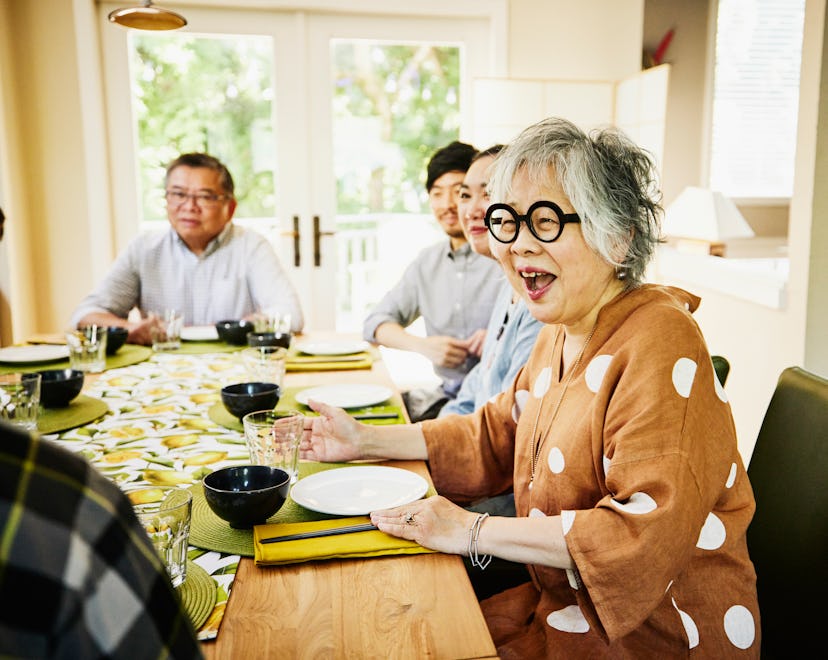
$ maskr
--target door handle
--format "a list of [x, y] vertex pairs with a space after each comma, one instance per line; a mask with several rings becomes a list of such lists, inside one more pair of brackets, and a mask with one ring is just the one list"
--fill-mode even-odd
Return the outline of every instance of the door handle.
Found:
[[295, 214], [292, 219], [293, 223], [293, 231], [285, 231], [281, 232], [281, 236], [288, 236], [293, 238], [294, 264], [295, 267], [300, 267], [301, 260], [300, 255], [300, 242], [301, 236], [300, 231], [299, 216]]
[[320, 231], [320, 219], [318, 215], [314, 215], [313, 218], [314, 244], [314, 266], [318, 268], [321, 264], [321, 237], [326, 236], [332, 236], [337, 232], [331, 231]]

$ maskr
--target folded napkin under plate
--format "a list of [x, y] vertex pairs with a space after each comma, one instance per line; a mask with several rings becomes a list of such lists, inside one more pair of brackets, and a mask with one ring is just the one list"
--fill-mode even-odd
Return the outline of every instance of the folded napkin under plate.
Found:
[[286, 371], [292, 372], [309, 371], [322, 371], [368, 369], [372, 367], [374, 358], [370, 351], [366, 351], [342, 356], [325, 356], [307, 355], [291, 351], [286, 360]]
[[340, 519], [306, 522], [258, 525], [254, 527], [254, 541], [255, 561], [256, 565], [279, 565], [319, 560], [358, 558], [405, 554], [417, 554], [434, 552], [412, 541], [391, 536], [378, 530], [374, 530], [273, 543], [262, 543], [264, 539], [290, 534], [296, 534], [348, 526], [370, 522], [367, 516], [339, 518]]

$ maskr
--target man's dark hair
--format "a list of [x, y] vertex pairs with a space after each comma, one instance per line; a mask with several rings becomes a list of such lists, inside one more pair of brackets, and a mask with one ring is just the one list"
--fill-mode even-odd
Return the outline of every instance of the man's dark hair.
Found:
[[427, 168], [427, 173], [426, 190], [430, 191], [436, 180], [446, 173], [455, 171], [465, 173], [468, 169], [476, 151], [474, 147], [468, 144], [457, 141], [455, 141], [436, 151], [429, 161]]
[[206, 168], [218, 172], [219, 176], [219, 182], [222, 188], [222, 192], [227, 195], [233, 196], [234, 192], [234, 183], [231, 175], [227, 167], [220, 161], [214, 157], [204, 153], [193, 152], [180, 155], [167, 166], [165, 178], [165, 187], [168, 181], [170, 173], [179, 166], [184, 166], [194, 168]]

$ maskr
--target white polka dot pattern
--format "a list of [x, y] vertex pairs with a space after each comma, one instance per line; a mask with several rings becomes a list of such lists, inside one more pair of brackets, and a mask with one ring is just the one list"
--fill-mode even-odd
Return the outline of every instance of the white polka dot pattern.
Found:
[[684, 398], [689, 398], [697, 367], [696, 362], [688, 358], [683, 358], [678, 359], [674, 365], [672, 373], [672, 382], [677, 393]]
[[553, 447], [548, 454], [547, 461], [549, 469], [555, 474], [560, 474], [565, 469], [565, 459], [561, 450], [557, 447]]
[[591, 360], [585, 371], [585, 381], [588, 388], [594, 393], [599, 390], [603, 379], [610, 364], [612, 359], [612, 355], [599, 355]]
[[735, 462], [731, 464], [731, 468], [725, 485], [729, 489], [734, 485], [737, 472], [737, 465]]
[[512, 411], [513, 422], [518, 423], [521, 414], [525, 407], [530, 393], [526, 390], [518, 390], [515, 394], [515, 399]]
[[678, 608], [675, 599], [671, 599], [674, 607], [679, 614], [686, 633], [688, 638], [689, 648], [691, 649], [697, 646], [699, 642], [698, 628], [693, 619], [685, 612]]
[[749, 610], [743, 606], [736, 605], [729, 608], [724, 616], [724, 629], [729, 641], [735, 646], [740, 649], [747, 649], [752, 645], [755, 639], [756, 630], [754, 618]]
[[533, 387], [533, 392], [534, 397], [540, 399], [545, 395], [549, 388], [551, 383], [552, 373], [551, 368], [545, 367], [538, 376]]
[[576, 605], [570, 605], [560, 610], [550, 613], [547, 617], [546, 621], [549, 626], [563, 632], [576, 633], [585, 633], [589, 631], [590, 627], [580, 608]]
[[637, 492], [632, 494], [627, 502], [620, 502], [614, 499], [610, 500], [613, 506], [620, 510], [630, 514], [641, 515], [654, 511], [658, 506], [651, 496], [642, 492]]
[[723, 544], [726, 539], [726, 531], [723, 523], [716, 515], [711, 512], [708, 516], [701, 530], [697, 543], [697, 547], [704, 550], [716, 550]]
[[561, 521], [563, 533], [565, 536], [570, 531], [575, 519], [576, 513], [575, 511], [567, 510], [561, 510]]

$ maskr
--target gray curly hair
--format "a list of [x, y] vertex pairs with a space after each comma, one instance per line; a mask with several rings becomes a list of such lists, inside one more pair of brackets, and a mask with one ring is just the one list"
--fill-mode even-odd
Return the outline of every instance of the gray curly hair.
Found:
[[661, 196], [657, 186], [655, 167], [651, 156], [616, 128], [606, 128], [585, 133], [571, 122], [558, 118], [549, 118], [527, 128], [498, 155], [492, 167], [489, 183], [490, 195], [493, 203], [510, 200], [512, 180], [520, 170], [525, 171], [531, 182], [537, 185], [548, 185], [555, 176], [581, 219], [581, 230], [587, 245], [617, 269], [627, 288], [635, 287], [642, 282], [646, 268], [660, 241]]

